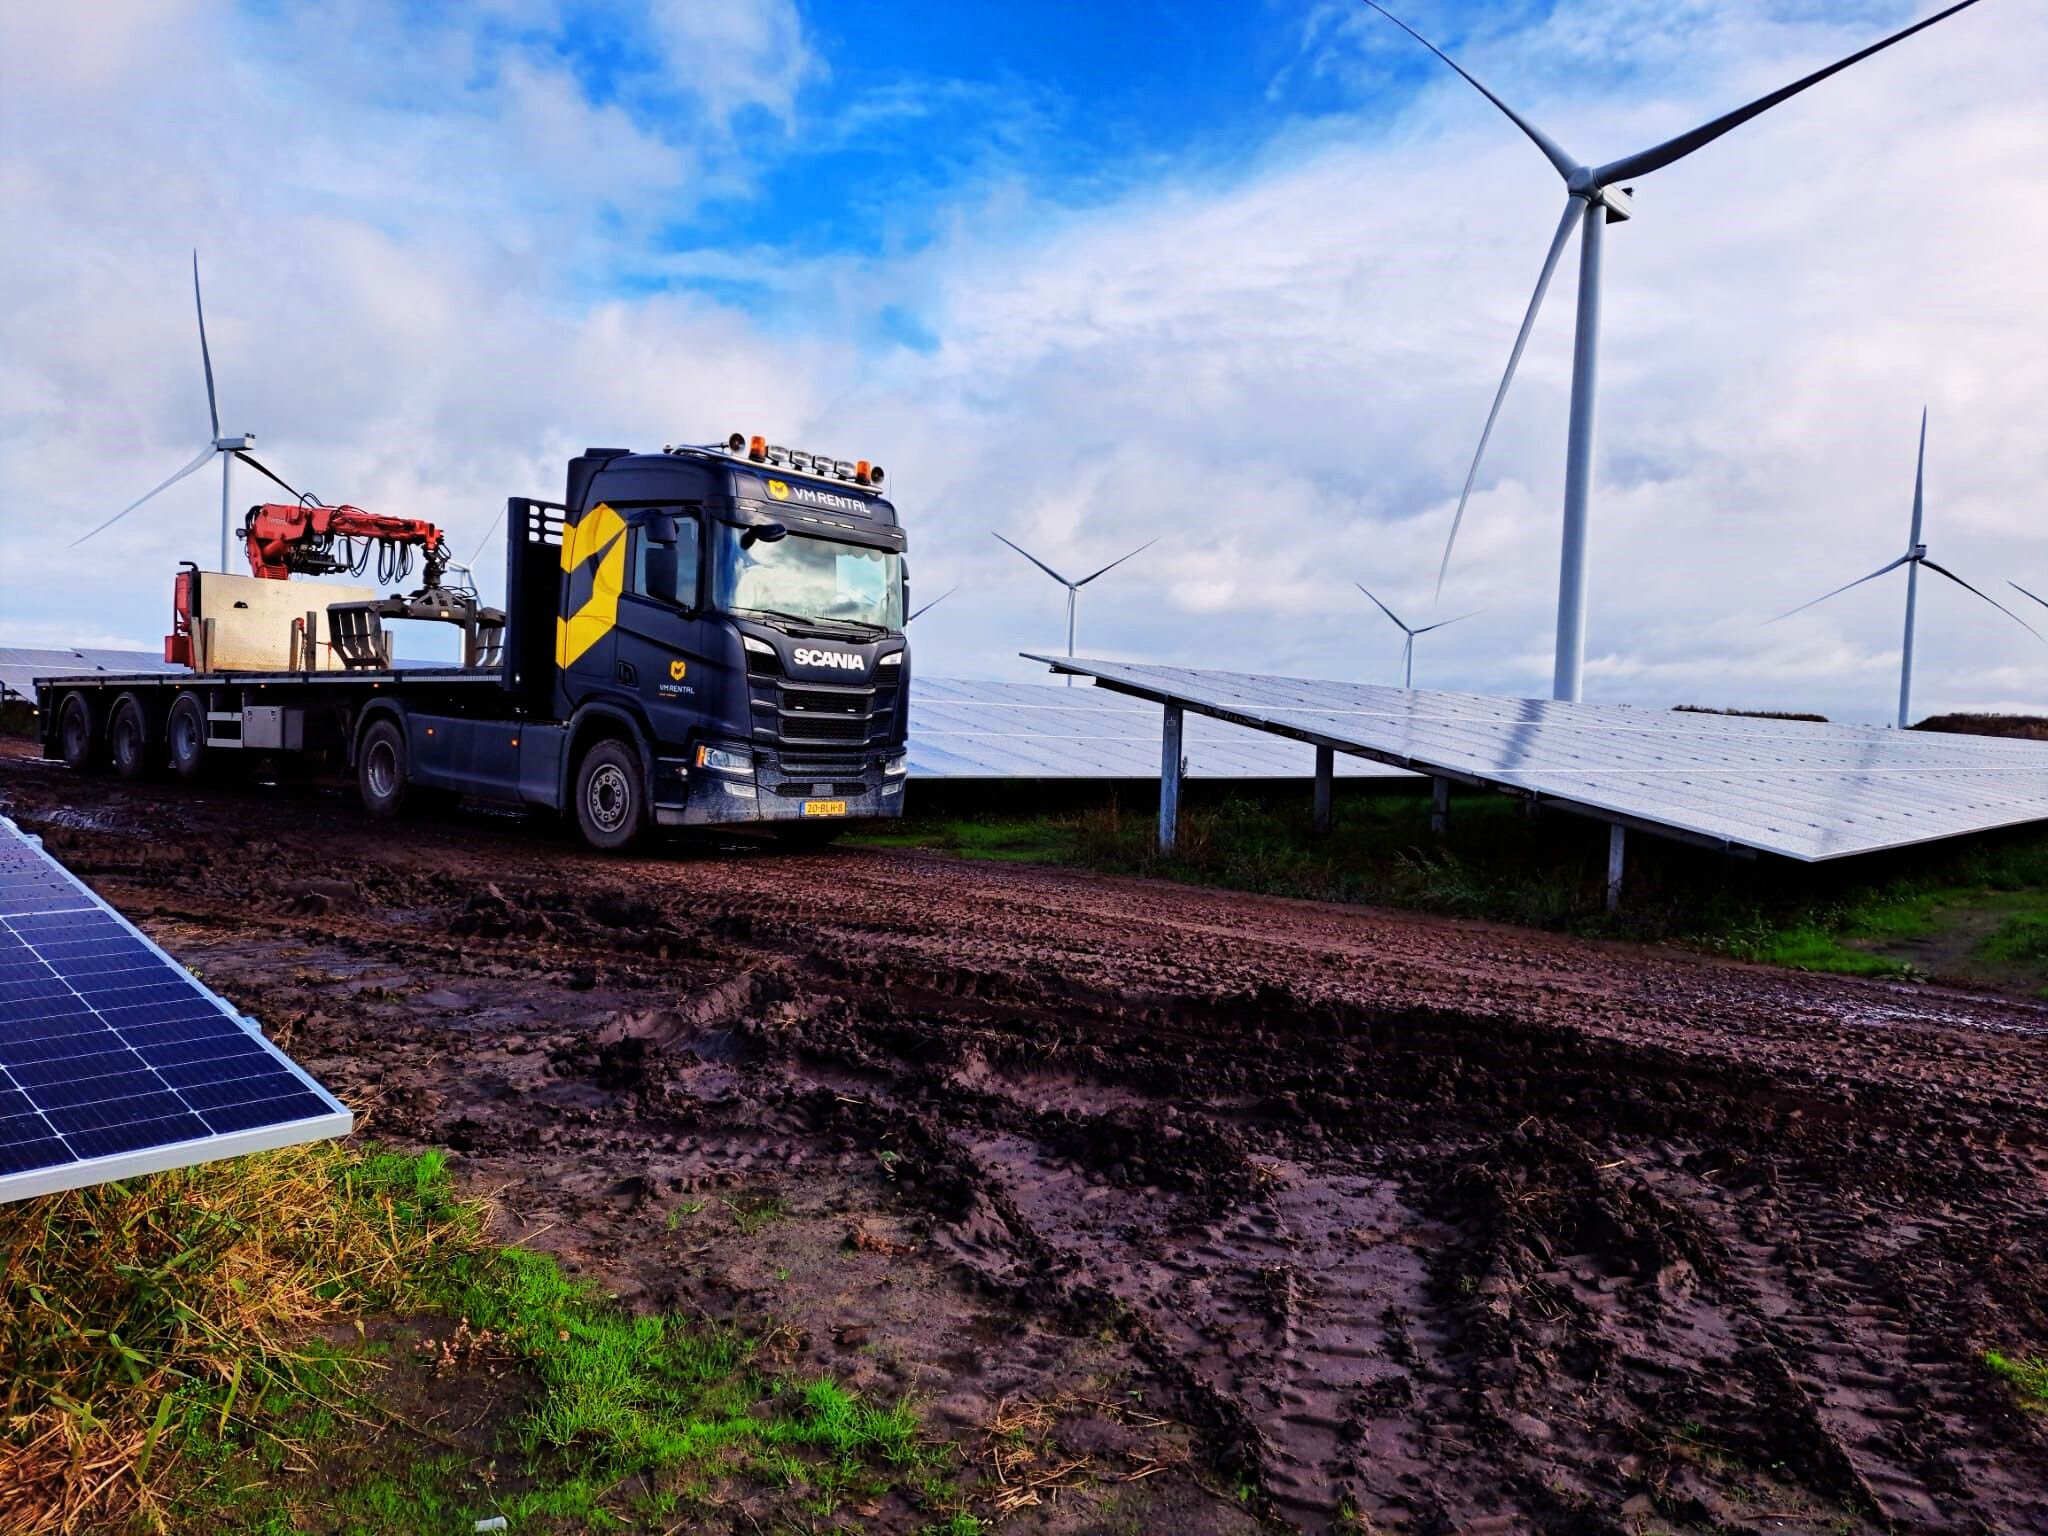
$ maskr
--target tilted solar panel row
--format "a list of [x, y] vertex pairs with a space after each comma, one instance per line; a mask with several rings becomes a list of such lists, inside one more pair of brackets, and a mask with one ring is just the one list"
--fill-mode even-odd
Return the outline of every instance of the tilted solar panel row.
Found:
[[349, 1132], [349, 1112], [221, 998], [206, 988], [5, 819], [0, 817], [0, 1201]]

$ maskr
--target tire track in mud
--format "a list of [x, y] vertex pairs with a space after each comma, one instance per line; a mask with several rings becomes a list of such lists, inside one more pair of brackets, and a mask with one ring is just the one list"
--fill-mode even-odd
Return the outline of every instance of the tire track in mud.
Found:
[[[143, 808], [205, 849], [138, 842], [105, 825], [52, 829], [66, 856], [130, 910], [184, 923], [247, 991], [270, 987], [326, 1070], [383, 1087], [394, 1123], [516, 1173], [529, 1219], [559, 1224], [660, 1304], [732, 1305], [737, 1293], [658, 1265], [635, 1236], [660, 1193], [764, 1177], [901, 1214], [921, 1268], [1007, 1306], [1019, 1343], [976, 1389], [986, 1398], [1056, 1355], [1057, 1336], [1118, 1335], [1146, 1366], [1172, 1414], [1199, 1430], [1210, 1477], [1296, 1530], [2030, 1530], [2048, 1503], [2048, 1436], [1980, 1366], [1980, 1351], [2048, 1343], [2043, 1009], [1963, 994], [1782, 975], [1654, 950], [1138, 882], [873, 855], [601, 861], [519, 831], [421, 826], [404, 841], [306, 803], [82, 786], [114, 815]], [[369, 988], [352, 1016], [273, 981], [303, 948], [338, 975], [359, 964]], [[289, 893], [309, 873], [358, 896], [335, 907]], [[0, 791], [48, 805], [57, 775]], [[1222, 1530], [1216, 1510], [1160, 1529]]]

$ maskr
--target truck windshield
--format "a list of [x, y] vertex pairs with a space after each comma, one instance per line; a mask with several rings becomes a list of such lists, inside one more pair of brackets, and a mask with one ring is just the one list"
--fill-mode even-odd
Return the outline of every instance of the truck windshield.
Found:
[[895, 631], [903, 625], [901, 557], [893, 552], [792, 533], [778, 541], [743, 544], [741, 528], [715, 524], [712, 595], [717, 609], [727, 612], [751, 612], [804, 620], [849, 623]]

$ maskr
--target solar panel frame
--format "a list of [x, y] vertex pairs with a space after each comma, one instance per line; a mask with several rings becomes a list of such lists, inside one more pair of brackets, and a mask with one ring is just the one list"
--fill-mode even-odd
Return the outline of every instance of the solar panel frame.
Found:
[[214, 993], [5, 817], [0, 817], [0, 1203], [346, 1134], [354, 1128], [351, 1112], [220, 995]]
[[2048, 743], [1604, 705], [1406, 690], [1371, 685], [1033, 655], [1056, 671], [1069, 670], [1136, 697], [1430, 774], [1519, 794], [1577, 813], [1709, 846], [1816, 862], [2048, 820]]

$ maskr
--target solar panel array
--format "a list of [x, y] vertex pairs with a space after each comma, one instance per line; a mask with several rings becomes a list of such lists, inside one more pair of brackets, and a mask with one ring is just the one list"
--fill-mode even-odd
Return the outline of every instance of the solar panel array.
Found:
[[[1104, 688], [1032, 682], [991, 682], [913, 677], [910, 693], [909, 771], [912, 777], [930, 779], [1158, 779], [1161, 764], [1160, 709]], [[1307, 778], [1314, 772], [1314, 748], [1218, 721], [1191, 720], [1182, 745], [1190, 777], [1214, 779]], [[1339, 757], [1335, 771], [1346, 777], [1400, 776], [1397, 771], [1363, 759]]]
[[1188, 709], [1417, 770], [1524, 792], [1596, 815], [1812, 862], [2048, 819], [2048, 743], [1542, 700], [1524, 700], [1090, 660], [1032, 657], [1150, 701], [1179, 701]]
[[158, 652], [85, 648], [47, 649], [0, 647], [0, 699], [33, 698], [35, 677], [76, 676], [97, 672], [118, 673], [156, 673], [186, 670], [164, 662]]
[[0, 817], [0, 1202], [303, 1141], [348, 1134], [351, 1114], [217, 995], [211, 993], [5, 819]]

